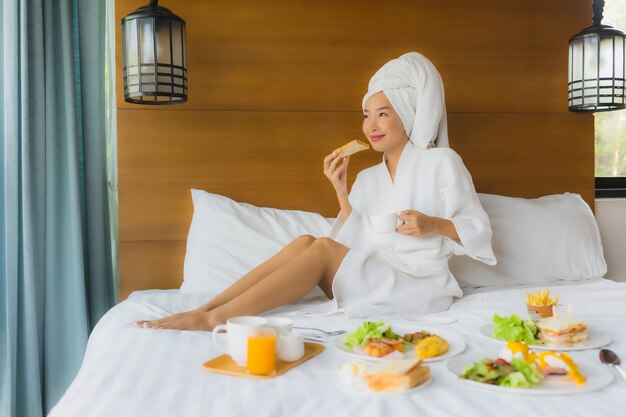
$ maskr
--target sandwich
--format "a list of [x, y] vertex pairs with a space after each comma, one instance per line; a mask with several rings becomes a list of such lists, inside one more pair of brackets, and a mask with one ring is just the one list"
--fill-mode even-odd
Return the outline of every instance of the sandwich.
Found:
[[363, 374], [362, 378], [366, 382], [368, 389], [379, 392], [396, 391], [401, 391], [410, 389], [423, 383], [430, 378], [430, 372], [428, 367], [422, 365], [421, 359], [405, 359], [401, 360], [392, 360], [379, 362], [372, 366]]
[[354, 140], [336, 149], [335, 148], [335, 152], [340, 153], [342, 157], [346, 157], [360, 151], [365, 150], [370, 148], [369, 144], [366, 143], [359, 140]]
[[573, 319], [563, 316], [553, 316], [539, 320], [536, 325], [539, 331], [539, 338], [545, 345], [555, 347], [567, 347], [581, 344], [585, 342], [587, 338], [587, 331], [585, 323], [580, 320]]

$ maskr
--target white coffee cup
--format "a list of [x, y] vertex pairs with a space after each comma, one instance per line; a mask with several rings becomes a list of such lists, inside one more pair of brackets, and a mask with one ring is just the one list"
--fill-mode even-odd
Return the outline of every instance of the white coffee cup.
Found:
[[[241, 316], [229, 319], [226, 324], [219, 325], [214, 328], [212, 337], [214, 345], [221, 351], [229, 355], [238, 365], [245, 366], [247, 361], [248, 337], [252, 334], [267, 327], [268, 322], [265, 318], [254, 316]], [[217, 336], [220, 330], [226, 330], [228, 348], [226, 348], [221, 344]]]
[[266, 317], [269, 327], [273, 328], [278, 338], [279, 337], [284, 334], [292, 331], [293, 326], [293, 322], [291, 319], [283, 317]]
[[396, 213], [387, 213], [383, 214], [374, 214], [369, 216], [370, 222], [373, 228], [376, 232], [383, 233], [387, 233], [395, 231], [398, 225], [398, 217]]
[[304, 342], [302, 336], [296, 333], [292, 332], [288, 332], [281, 335], [281, 336], [278, 342], [278, 349], [277, 351], [279, 359], [286, 362], [292, 362], [296, 361], [304, 356]]

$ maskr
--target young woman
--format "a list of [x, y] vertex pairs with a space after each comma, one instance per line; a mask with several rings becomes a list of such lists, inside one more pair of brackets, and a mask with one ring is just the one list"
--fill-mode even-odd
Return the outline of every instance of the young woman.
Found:
[[[496, 263], [491, 247], [491, 230], [488, 217], [480, 205], [471, 178], [458, 154], [448, 148], [447, 127], [443, 85], [440, 75], [430, 61], [418, 53], [408, 53], [385, 64], [370, 81], [368, 91], [363, 100], [363, 132], [374, 150], [383, 153], [382, 162], [359, 173], [349, 195], [347, 181], [349, 159], [334, 152], [324, 158], [324, 172], [336, 192], [341, 211], [328, 237], [300, 236], [271, 258], [254, 269], [198, 309], [157, 320], [135, 322], [138, 327], [193, 330], [210, 330], [234, 316], [259, 314], [296, 301], [318, 285], [330, 300], [311, 308], [311, 313], [330, 314], [340, 311], [351, 317], [407, 312], [423, 313], [445, 310], [462, 292], [448, 268], [447, 261], [452, 254], [467, 255], [491, 265]], [[370, 216], [383, 213], [398, 213], [399, 225], [395, 232], [379, 233], [373, 229]]]

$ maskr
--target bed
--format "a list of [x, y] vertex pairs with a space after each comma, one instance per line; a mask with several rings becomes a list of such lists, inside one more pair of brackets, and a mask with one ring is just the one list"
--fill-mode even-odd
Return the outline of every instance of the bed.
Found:
[[[619, 330], [626, 311], [626, 285], [603, 278], [606, 268], [592, 211], [574, 194], [554, 194], [568, 191], [579, 194], [593, 207], [594, 195], [593, 116], [567, 113], [561, 93], [566, 82], [567, 38], [590, 20], [588, 1], [559, 1], [533, 6], [528, 2], [398, 2], [378, 15], [385, 28], [385, 41], [372, 29], [372, 7], [357, 7], [351, 2], [323, 2], [314, 6], [299, 2], [201, 2], [178, 2], [175, 12], [186, 19], [190, 78], [196, 87], [183, 106], [136, 106], [123, 102], [121, 65], [118, 69], [119, 210], [121, 302], [107, 313], [92, 332], [79, 374], [49, 415], [53, 417], [249, 415], [262, 416], [477, 415], [617, 415], [626, 404], [622, 394], [626, 383], [617, 379], [604, 390], [578, 395], [540, 398], [508, 395], [467, 387], [447, 371], [445, 362], [432, 363], [433, 384], [411, 395], [381, 396], [356, 395], [336, 387], [337, 368], [347, 360], [326, 341], [324, 352], [274, 380], [256, 381], [208, 373], [201, 364], [219, 354], [207, 333], [136, 329], [131, 321], [156, 318], [197, 306], [299, 234], [324, 235], [338, 210], [335, 196], [321, 172], [322, 157], [346, 141], [362, 137], [359, 103], [369, 76], [390, 58], [412, 50], [421, 51], [435, 63], [445, 80], [451, 147], [462, 156], [479, 192], [492, 222], [498, 265], [490, 269], [462, 258], [453, 258], [450, 264], [466, 295], [445, 312], [425, 317], [397, 316], [379, 318], [400, 324], [433, 325], [450, 317], [457, 321], [439, 327], [458, 334], [467, 344], [467, 352], [495, 353], [502, 346], [477, 331], [496, 312], [506, 314], [522, 310], [524, 288], [551, 288], [595, 329], [611, 332], [611, 348], [626, 358], [626, 336]], [[301, 314], [306, 305], [320, 301], [320, 292], [313, 292], [299, 303], [269, 314], [289, 316], [299, 325], [348, 330], [360, 322], [339, 316], [315, 318]], [[363, 152], [351, 161], [349, 183], [364, 168], [381, 161], [379, 154]], [[141, 0], [117, 0], [117, 20], [141, 4]], [[209, 191], [201, 203], [189, 197], [191, 187]], [[576, 353], [576, 357], [596, 359], [598, 349]], [[117, 61], [121, 61], [121, 34], [118, 29]], [[441, 31], [442, 22], [456, 30]]]
[[[254, 380], [206, 372], [201, 364], [221, 354], [212, 343], [212, 333], [142, 329], [131, 326], [134, 320], [156, 318], [197, 307], [230, 282], [232, 277], [268, 256], [287, 240], [300, 234], [324, 235], [332, 222], [317, 213], [257, 207], [204, 191], [192, 190], [194, 212], [188, 236], [185, 259], [185, 280], [180, 289], [136, 291], [104, 315], [92, 333], [79, 374], [48, 416], [52, 417], [149, 416], [300, 416], [392, 415], [465, 416], [502, 415], [510, 416], [549, 415], [583, 416], [619, 416], [626, 407], [625, 384], [611, 368], [613, 381], [602, 389], [570, 395], [532, 396], [498, 392], [466, 384], [448, 369], [446, 360], [429, 364], [433, 382], [418, 392], [394, 395], [371, 395], [349, 391], [337, 385], [339, 367], [350, 359], [334, 348], [334, 338], [321, 338], [326, 350], [276, 379]], [[599, 233], [591, 210], [579, 195], [567, 193], [528, 199], [479, 194], [492, 223], [494, 252], [500, 261], [496, 269], [483, 266], [464, 257], [454, 258], [450, 265], [466, 294], [447, 311], [420, 316], [408, 314], [374, 317], [399, 326], [423, 326], [457, 334], [467, 344], [464, 354], [495, 356], [503, 345], [481, 334], [479, 328], [490, 321], [493, 314], [525, 313], [524, 292], [547, 288], [559, 295], [560, 304], [571, 304], [577, 317], [583, 318], [591, 331], [611, 336], [610, 349], [626, 358], [626, 334], [623, 330], [623, 319], [626, 315], [626, 285], [603, 277], [606, 271]], [[342, 316], [312, 317], [303, 313], [308, 304], [323, 301], [322, 293], [314, 291], [297, 303], [267, 313], [292, 318], [296, 325], [331, 330], [352, 330], [364, 320]], [[599, 364], [598, 349], [571, 352], [575, 360]]]

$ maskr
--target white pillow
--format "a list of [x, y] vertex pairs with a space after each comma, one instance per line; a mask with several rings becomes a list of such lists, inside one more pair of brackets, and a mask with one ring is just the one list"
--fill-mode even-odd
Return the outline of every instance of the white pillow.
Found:
[[461, 285], [475, 287], [532, 284], [538, 284], [562, 280], [573, 281], [603, 277], [607, 270], [599, 231], [594, 215], [583, 199], [578, 194], [566, 193], [533, 199], [527, 199], [485, 194], [479, 194], [480, 201], [489, 217], [493, 232], [492, 247], [497, 260], [497, 266], [488, 266], [464, 256], [450, 258], [450, 269]]
[[[245, 203], [238, 203], [226, 197], [204, 191], [191, 189], [194, 211], [187, 242], [187, 247], [184, 265], [184, 280], [180, 289], [183, 293], [198, 292], [219, 293], [249, 271], [272, 256], [299, 235], [309, 234], [318, 237], [327, 235], [331, 225], [320, 214], [293, 210], [282, 210], [271, 208], [261, 208]], [[323, 294], [320, 290], [313, 294]]]

